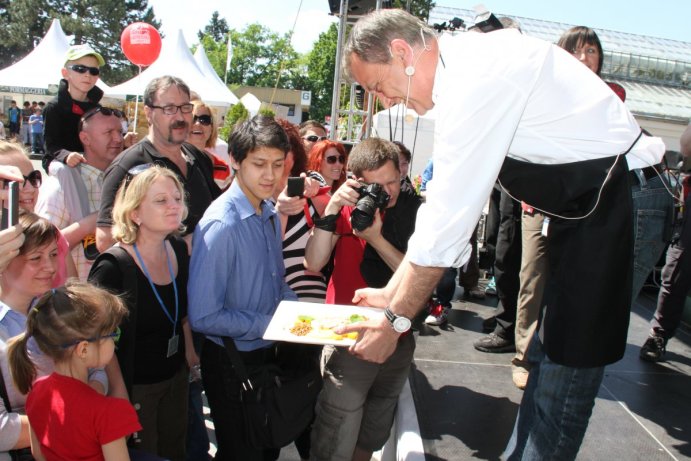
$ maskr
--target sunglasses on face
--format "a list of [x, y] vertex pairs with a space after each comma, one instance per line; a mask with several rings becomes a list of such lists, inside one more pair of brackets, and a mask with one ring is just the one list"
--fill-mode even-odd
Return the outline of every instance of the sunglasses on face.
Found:
[[212, 118], [211, 115], [195, 115], [193, 118], [193, 124], [197, 123], [197, 122], [204, 126], [210, 126], [212, 122]]
[[36, 189], [40, 188], [42, 181], [42, 173], [38, 170], [34, 170], [28, 174], [30, 175], [23, 176], [25, 180], [22, 187], [26, 187], [26, 184], [29, 183]]
[[73, 65], [68, 65], [67, 68], [76, 72], [80, 74], [84, 74], [88, 72], [93, 76], [98, 76], [100, 73], [100, 69], [97, 67], [93, 67], [87, 66], [80, 64], [75, 64]]
[[309, 136], [303, 137], [303, 139], [313, 143], [319, 141], [327, 140], [328, 138], [325, 136], [321, 136], [311, 135]]
[[326, 157], [326, 162], [329, 164], [335, 164], [337, 161], [341, 164], [345, 164], [345, 157], [344, 155], [340, 155], [338, 156], [330, 156]]

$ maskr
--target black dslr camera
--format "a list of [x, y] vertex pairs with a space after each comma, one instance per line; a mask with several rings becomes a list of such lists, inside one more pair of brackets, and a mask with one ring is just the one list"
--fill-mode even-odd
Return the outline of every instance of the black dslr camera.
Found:
[[362, 185], [355, 190], [359, 193], [359, 198], [351, 214], [351, 225], [356, 231], [361, 231], [371, 226], [373, 222], [376, 209], [385, 210], [390, 199], [390, 195], [383, 189], [381, 185], [375, 183], [371, 184], [359, 183]]

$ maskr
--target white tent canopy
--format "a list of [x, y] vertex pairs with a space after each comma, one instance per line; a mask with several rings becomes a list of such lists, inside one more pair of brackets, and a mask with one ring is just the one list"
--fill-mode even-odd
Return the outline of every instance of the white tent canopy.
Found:
[[[65, 63], [65, 55], [70, 45], [71, 39], [64, 32], [58, 19], [53, 19], [51, 26], [41, 41], [26, 57], [4, 69], [0, 70], [0, 90], [12, 93], [35, 94], [53, 94], [57, 92], [57, 86], [61, 78], [61, 71]], [[99, 80], [98, 86], [107, 91], [108, 86]]]
[[[216, 86], [218, 86], [222, 89], [227, 89], [226, 84], [222, 81], [213, 67], [210, 62], [204, 48], [201, 42], [198, 47], [193, 56], [195, 61], [202, 72], [208, 80], [216, 83]], [[237, 103], [237, 97], [235, 101]]]
[[248, 92], [240, 98], [240, 101], [247, 110], [251, 116], [255, 116], [259, 111], [261, 107], [261, 101], [253, 94]]
[[106, 91], [106, 96], [118, 99], [123, 99], [127, 96], [142, 95], [146, 86], [152, 79], [166, 75], [171, 75], [180, 78], [189, 86], [191, 90], [197, 93], [205, 103], [215, 106], [228, 106], [236, 103], [238, 99], [216, 76], [216, 80], [206, 75], [200, 68], [188, 47], [180, 29], [176, 36], [169, 36], [163, 40], [161, 53], [156, 61], [139, 75], [119, 85], [113, 87]]

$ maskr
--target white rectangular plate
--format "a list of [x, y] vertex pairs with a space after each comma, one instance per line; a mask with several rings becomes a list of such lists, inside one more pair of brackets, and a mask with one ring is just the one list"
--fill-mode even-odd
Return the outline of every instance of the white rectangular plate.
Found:
[[383, 309], [357, 306], [322, 304], [294, 301], [281, 301], [263, 337], [267, 340], [284, 341], [298, 343], [343, 346], [349, 346], [355, 343], [355, 339], [345, 338], [340, 339], [303, 336], [297, 336], [290, 332], [290, 328], [293, 327], [299, 316], [309, 316], [317, 320], [338, 319], [342, 318], [344, 325], [352, 314], [359, 314], [365, 316], [370, 320], [381, 318], [383, 314]]

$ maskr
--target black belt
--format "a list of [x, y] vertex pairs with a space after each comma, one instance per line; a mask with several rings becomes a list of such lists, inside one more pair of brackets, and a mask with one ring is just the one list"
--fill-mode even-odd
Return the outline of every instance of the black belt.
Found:
[[[646, 180], [650, 180], [656, 177], [663, 172], [662, 163], [650, 166], [640, 169], [643, 175]], [[632, 177], [637, 179], [638, 177], [634, 169], [629, 172]]]

